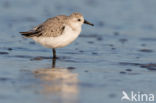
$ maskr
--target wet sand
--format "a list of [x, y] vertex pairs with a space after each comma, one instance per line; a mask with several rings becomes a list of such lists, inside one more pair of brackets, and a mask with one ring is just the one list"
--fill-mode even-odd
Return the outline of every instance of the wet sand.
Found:
[[[72, 3], [65, 3], [68, 1], [48, 0], [25, 0], [27, 1], [15, 0], [11, 1], [5, 0], [0, 0], [0, 23], [1, 21], [0, 30], [0, 102], [3, 103], [44, 103], [111, 103], [121, 103], [122, 91], [131, 92], [131, 91], [156, 94], [156, 89], [155, 85], [156, 79], [156, 34], [156, 19], [155, 21], [156, 14], [154, 10], [156, 9], [155, 5], [156, 1], [128, 0], [125, 1], [121, 0], [76, 0], [78, 1], [70, 0]], [[52, 67], [51, 55], [52, 56], [51, 50], [43, 47], [29, 39], [22, 38], [18, 32], [27, 30], [42, 22], [47, 18], [60, 14], [69, 14], [75, 11], [79, 11], [85, 16], [87, 20], [94, 23], [95, 27], [89, 27], [85, 25], [83, 26], [83, 30], [79, 38], [72, 44], [64, 48], [57, 49], [57, 54], [59, 58], [56, 61], [55, 67]], [[92, 11], [94, 12], [87, 12]]]

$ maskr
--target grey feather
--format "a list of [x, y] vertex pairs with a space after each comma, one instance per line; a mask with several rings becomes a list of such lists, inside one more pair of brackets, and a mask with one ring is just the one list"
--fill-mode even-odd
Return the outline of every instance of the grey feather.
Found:
[[61, 16], [55, 16], [57, 17], [47, 19], [47, 20], [38, 26], [29, 31], [25, 32], [20, 32], [23, 36], [28, 37], [40, 37], [38, 36], [47, 37], [56, 37], [62, 34], [65, 28], [65, 25], [67, 21], [67, 16], [63, 15], [59, 15]]

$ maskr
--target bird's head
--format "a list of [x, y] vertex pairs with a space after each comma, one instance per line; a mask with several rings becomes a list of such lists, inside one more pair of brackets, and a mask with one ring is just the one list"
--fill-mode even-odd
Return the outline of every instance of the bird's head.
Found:
[[72, 13], [69, 17], [69, 20], [71, 24], [77, 26], [81, 26], [83, 24], [87, 24], [93, 26], [95, 25], [91, 23], [84, 19], [83, 15], [80, 13], [74, 12], [76, 13]]

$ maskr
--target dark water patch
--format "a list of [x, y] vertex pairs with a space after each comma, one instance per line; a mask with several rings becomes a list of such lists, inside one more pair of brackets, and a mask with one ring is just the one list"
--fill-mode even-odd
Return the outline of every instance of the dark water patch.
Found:
[[83, 71], [86, 72], [90, 72], [87, 70]]
[[147, 25], [143, 25], [142, 28], [147, 30], [151, 30], [155, 29], [153, 25], [151, 24], [145, 24]]
[[79, 48], [75, 48], [75, 50], [79, 50]]
[[154, 38], [147, 37], [149, 38], [142, 38], [139, 40], [146, 41], [155, 41], [156, 43], [156, 38], [152, 37]]
[[137, 56], [136, 59], [140, 59], [141, 58]]
[[15, 47], [14, 50], [27, 51], [29, 51], [34, 52], [32, 51], [36, 52], [34, 51], [44, 52], [48, 52], [48, 49], [33, 49], [21, 47]]
[[72, 60], [66, 59], [68, 60], [64, 60], [62, 61], [69, 62], [77, 63], [77, 61], [76, 60]]
[[112, 44], [108, 44], [108, 46], [113, 47], [115, 46]]
[[145, 68], [149, 70], [155, 71], [156, 69], [156, 63], [146, 63], [148, 64], [135, 63], [122, 62], [118, 63], [121, 65], [128, 66], [126, 65], [138, 66], [142, 68]]
[[11, 2], [5, 1], [3, 3], [3, 8], [7, 8], [6, 9], [10, 8], [11, 4], [9, 3]]
[[112, 93], [108, 95], [110, 99], [111, 98], [115, 98], [117, 95], [113, 93]]
[[92, 55], [98, 55], [98, 53], [96, 52], [92, 52]]
[[16, 36], [15, 35], [11, 35], [11, 38], [16, 38]]
[[125, 38], [121, 38], [120, 40], [119, 38], [119, 42], [121, 42], [123, 44], [129, 40]]
[[0, 47], [0, 49], [4, 50], [11, 51], [14, 49], [10, 47]]
[[70, 70], [77, 69], [75, 67], [68, 67], [66, 68]]
[[137, 50], [141, 52], [145, 52], [150, 53], [154, 51], [150, 49], [149, 49], [139, 49], [141, 50]]
[[[51, 59], [51, 61], [53, 57], [49, 57], [41, 56], [36, 56], [38, 57], [34, 57], [29, 60], [34, 61], [38, 61], [47, 59]], [[57, 59], [57, 58], [56, 57], [56, 59]]]
[[91, 59], [86, 60], [82, 59], [76, 59], [77, 63], [94, 63], [92, 64], [96, 63], [94, 64], [99, 63], [103, 63], [105, 61], [101, 60]]
[[84, 53], [86, 51], [82, 50], [79, 50], [82, 48], [76, 48], [74, 49], [80, 53]]
[[119, 32], [115, 32], [113, 33], [115, 36], [119, 36], [121, 34]]
[[78, 41], [77, 43], [76, 41], [75, 45], [79, 45]]
[[141, 73], [126, 73], [129, 75], [139, 75]]
[[34, 61], [39, 61], [44, 59], [41, 57], [35, 57], [29, 60]]
[[16, 83], [14, 82], [16, 81], [11, 78], [5, 77], [0, 77], [0, 83], [4, 82], [2, 83], [7, 82], [8, 82], [12, 84]]
[[7, 52], [1, 52], [0, 50], [0, 55], [5, 55], [10, 53]]
[[88, 41], [88, 44], [94, 44], [94, 42], [92, 41]]
[[122, 71], [118, 72], [121, 74], [132, 75], [139, 75], [141, 73], [136, 73], [132, 72], [125, 70], [127, 71]]
[[126, 71], [131, 72], [133, 70], [131, 69], [126, 69]]
[[100, 37], [103, 38], [98, 34], [81, 34], [80, 37], [85, 38], [96, 38]]
[[147, 68], [149, 70], [156, 70], [156, 64], [144, 64], [140, 66], [143, 68]]
[[32, 56], [22, 55], [15, 55], [11, 57], [22, 58], [28, 59], [33, 58]]
[[79, 52], [73, 52], [67, 51], [69, 52], [62, 52], [65, 54], [79, 54]]
[[99, 87], [105, 87], [106, 85], [105, 84], [101, 84], [89, 83], [80, 82], [80, 83], [77, 84], [84, 87], [92, 88]]
[[84, 51], [83, 50], [79, 50], [80, 53], [84, 53]]
[[122, 74], [126, 74], [126, 72], [125, 71], [121, 71], [118, 73]]
[[18, 50], [25, 51], [29, 51], [29, 49], [27, 48], [19, 47], [15, 47], [14, 50]]
[[21, 58], [26, 59], [30, 59], [31, 61], [35, 61], [36, 60], [37, 61], [45, 59], [52, 59], [52, 57], [37, 56], [35, 58], [34, 56], [22, 55], [14, 55], [12, 56], [7, 56], [10, 57]]
[[103, 39], [103, 37], [98, 34], [84, 34], [80, 35], [80, 37], [85, 38], [94, 38], [99, 41], [102, 41]]
[[52, 57], [47, 57], [37, 56], [39, 57], [34, 57], [29, 60], [34, 61], [38, 61], [46, 59], [52, 59]]
[[102, 61], [88, 60], [82, 59], [72, 58], [74, 57], [70, 58], [65, 58], [61, 59], [63, 58], [58, 58], [59, 61], [67, 62], [74, 63], [89, 63], [102, 62]]
[[114, 50], [117, 48], [113, 47], [110, 49]]
[[31, 71], [27, 69], [21, 69], [20, 72], [30, 72], [31, 74]]
[[106, 26], [105, 25], [105, 23], [103, 21], [99, 21], [97, 25], [100, 27]]
[[98, 41], [102, 41], [103, 40], [102, 36], [100, 36], [96, 38]]
[[8, 48], [8, 51], [12, 51], [14, 49], [12, 48]]
[[0, 77], [0, 82], [1, 82], [9, 80], [9, 79], [4, 77]]
[[23, 40], [18, 40], [19, 43], [23, 42], [21, 41]]
[[123, 62], [118, 63], [121, 65], [127, 66], [128, 65], [137, 66], [141, 65], [139, 63], [135, 63]]
[[141, 44], [142, 47], [145, 47], [147, 45], [145, 44]]
[[34, 41], [30, 41], [29, 44], [34, 45], [35, 45], [35, 42]]
[[59, 60], [70, 59], [70, 57], [68, 56], [60, 56], [56, 58]]

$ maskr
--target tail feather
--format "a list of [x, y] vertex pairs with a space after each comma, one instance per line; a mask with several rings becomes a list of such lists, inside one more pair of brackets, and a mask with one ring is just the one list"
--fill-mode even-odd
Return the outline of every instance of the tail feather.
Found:
[[37, 31], [30, 31], [26, 32], [19, 32], [20, 34], [26, 37], [27, 37], [40, 36], [40, 33]]

